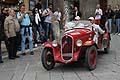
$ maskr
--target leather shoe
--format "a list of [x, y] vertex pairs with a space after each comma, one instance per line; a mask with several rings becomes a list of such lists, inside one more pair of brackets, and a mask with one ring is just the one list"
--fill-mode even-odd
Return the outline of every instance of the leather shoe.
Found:
[[34, 52], [32, 51], [31, 50], [30, 55], [34, 55]]
[[10, 57], [9, 59], [14, 60], [15, 58], [14, 57]]
[[16, 55], [15, 58], [20, 58], [20, 56]]
[[22, 53], [22, 55], [26, 55], [26, 53]]
[[0, 63], [5, 63], [2, 61], [0, 61]]

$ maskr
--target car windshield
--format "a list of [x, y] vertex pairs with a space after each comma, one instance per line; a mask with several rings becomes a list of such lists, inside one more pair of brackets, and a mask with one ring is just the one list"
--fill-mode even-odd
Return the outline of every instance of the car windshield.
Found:
[[82, 20], [80, 21], [75, 21], [67, 22], [65, 26], [66, 27], [66, 31], [67, 30], [75, 28], [85, 28], [89, 26], [90, 24], [90, 22], [88, 21]]

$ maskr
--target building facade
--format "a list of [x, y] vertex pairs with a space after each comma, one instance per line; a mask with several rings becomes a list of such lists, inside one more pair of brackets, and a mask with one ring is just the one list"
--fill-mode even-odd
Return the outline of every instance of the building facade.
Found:
[[[61, 8], [59, 9], [63, 12], [61, 13], [64, 13], [64, 4], [65, 1], [68, 1], [68, 4], [65, 4], [65, 5], [69, 5], [70, 7], [70, 4], [73, 4], [78, 7], [82, 14], [82, 18], [85, 19], [86, 19], [90, 16], [94, 16], [95, 14], [94, 15], [96, 7], [96, 5], [99, 3], [100, 4], [102, 9], [104, 10], [102, 11], [105, 11], [107, 7], [107, 5], [110, 5], [108, 4], [112, 5], [113, 10], [114, 8], [117, 4], [120, 4], [120, 0], [40, 0], [42, 1], [42, 5], [44, 9], [48, 7], [49, 4], [52, 4], [53, 6], [53, 10], [54, 12], [57, 8]], [[24, 2], [25, 6], [26, 4], [26, 9], [28, 10], [32, 10], [32, 9], [34, 6], [36, 2], [37, 4], [38, 0], [0, 0], [0, 4], [2, 8], [5, 4], [5, 6], [7, 5], [8, 7], [13, 6], [19, 5], [18, 4], [18, 2]]]
[[0, 0], [0, 9], [4, 7], [10, 7], [15, 8], [18, 4], [19, 1], [17, 0]]
[[107, 5], [111, 5], [113, 10], [117, 4], [120, 5], [120, 0], [80, 0], [80, 4], [79, 2], [80, 5], [79, 8], [81, 11], [83, 15], [82, 18], [85, 19], [86, 19], [90, 16], [94, 16], [95, 14], [96, 5], [99, 3], [100, 4], [103, 11], [103, 14], [107, 8]]

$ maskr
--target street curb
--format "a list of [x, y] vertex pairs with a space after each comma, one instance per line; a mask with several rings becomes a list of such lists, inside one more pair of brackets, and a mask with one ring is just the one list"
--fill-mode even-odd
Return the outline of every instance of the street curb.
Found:
[[[6, 55], [1, 57], [4, 59], [5, 58], [8, 58], [8, 55]], [[34, 51], [40, 48], [41, 47], [36, 47], [38, 48], [33, 48], [33, 52]], [[17, 55], [21, 55], [22, 54], [20, 50], [19, 52], [18, 50]], [[24, 52], [28, 53], [30, 50], [28, 49]]]

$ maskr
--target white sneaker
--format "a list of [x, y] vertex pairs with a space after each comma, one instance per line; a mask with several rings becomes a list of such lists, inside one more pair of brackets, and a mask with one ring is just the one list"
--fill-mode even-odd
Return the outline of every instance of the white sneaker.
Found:
[[35, 44], [35, 48], [36, 47], [39, 45]]
[[115, 33], [115, 35], [118, 35], [118, 33]]
[[120, 36], [120, 32], [118, 35]]

